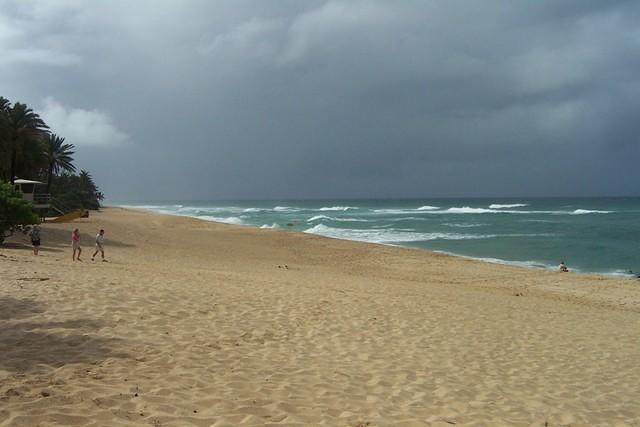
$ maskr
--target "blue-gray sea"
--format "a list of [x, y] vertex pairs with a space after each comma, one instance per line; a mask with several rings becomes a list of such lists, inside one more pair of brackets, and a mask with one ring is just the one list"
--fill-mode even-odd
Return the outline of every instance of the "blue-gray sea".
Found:
[[132, 203], [110, 203], [124, 206], [141, 208], [157, 212], [264, 228], [279, 228], [343, 239], [422, 248], [489, 261], [538, 268], [556, 268], [562, 260], [574, 271], [624, 275], [640, 271], [640, 198], [550, 198], [474, 199], [419, 199], [397, 200], [392, 199], [246, 201], [183, 201]]

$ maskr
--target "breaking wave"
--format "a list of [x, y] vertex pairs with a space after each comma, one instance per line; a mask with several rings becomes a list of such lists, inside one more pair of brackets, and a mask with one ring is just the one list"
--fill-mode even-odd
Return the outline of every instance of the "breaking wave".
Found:
[[466, 206], [464, 207], [454, 207], [441, 211], [429, 212], [434, 213], [444, 214], [448, 213], [453, 214], [484, 214], [488, 213], [509, 214], [535, 214], [570, 215], [593, 214], [591, 213], [600, 214], [606, 214], [614, 212], [612, 211], [577, 209], [573, 211], [549, 210], [534, 211], [528, 210], [516, 210], [498, 209], [476, 208]]
[[374, 213], [385, 214], [405, 214], [416, 213], [416, 210], [398, 209], [374, 209], [373, 211]]
[[345, 211], [349, 210], [360, 209], [356, 207], [346, 206], [333, 206], [331, 207], [323, 207], [317, 210], [322, 211]]
[[273, 208], [273, 211], [280, 212], [290, 212], [297, 211], [298, 209], [293, 207], [281, 206], [277, 206]]
[[233, 206], [217, 207], [200, 207], [196, 206], [192, 207], [187, 206], [178, 209], [175, 213], [180, 215], [191, 216], [198, 216], [196, 217], [204, 216], [212, 214], [220, 214], [225, 215], [232, 214], [239, 214], [243, 212], [243, 208]]
[[356, 218], [345, 218], [331, 217], [324, 215], [317, 215], [308, 219], [307, 222], [312, 222], [326, 220], [330, 221], [343, 222], [368, 222], [370, 221], [366, 219]]
[[312, 222], [322, 220], [331, 220], [332, 218], [325, 215], [317, 215], [308, 219], [307, 222]]
[[593, 213], [598, 214], [605, 214], [612, 213], [612, 211], [592, 210], [581, 209], [577, 209], [572, 212], [569, 214], [576, 215], [589, 214]]
[[241, 218], [235, 217], [217, 217], [205, 215], [202, 215], [195, 218], [211, 221], [219, 222], [229, 224], [243, 225], [244, 223]]
[[453, 207], [448, 209], [444, 211], [441, 212], [446, 213], [453, 213], [457, 214], [474, 213], [491, 213], [506, 212], [504, 211], [500, 211], [492, 209], [480, 208], [473, 208], [466, 206], [464, 207]]
[[476, 234], [444, 233], [438, 232], [429, 233], [419, 232], [412, 232], [389, 229], [342, 229], [330, 227], [319, 223], [318, 225], [303, 231], [306, 233], [346, 240], [351, 240], [376, 243], [390, 243], [413, 242], [437, 240], [458, 240], [487, 239], [499, 237], [516, 236], [514, 235]]
[[491, 209], [497, 209], [512, 208], [525, 207], [529, 205], [527, 204], [516, 203], [514, 204], [492, 204], [488, 207]]

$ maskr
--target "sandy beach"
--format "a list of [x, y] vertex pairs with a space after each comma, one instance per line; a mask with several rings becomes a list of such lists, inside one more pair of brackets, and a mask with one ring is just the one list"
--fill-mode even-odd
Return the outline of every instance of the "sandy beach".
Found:
[[[316, 426], [640, 426], [640, 281], [495, 265], [418, 250], [345, 241], [279, 230], [266, 230], [108, 207], [72, 224], [43, 224], [41, 256], [33, 257], [26, 236], [11, 237], [8, 247], [0, 247], [0, 426], [139, 426], [233, 426], [241, 425]], [[69, 240], [71, 228], [81, 228], [84, 262], [72, 262]], [[90, 261], [97, 229], [105, 228], [107, 262]]]

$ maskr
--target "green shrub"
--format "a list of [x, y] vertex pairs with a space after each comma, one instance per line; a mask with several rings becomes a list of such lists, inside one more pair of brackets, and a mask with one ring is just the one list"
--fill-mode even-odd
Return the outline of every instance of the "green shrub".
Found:
[[21, 193], [15, 190], [11, 185], [0, 182], [0, 244], [17, 228], [37, 223], [39, 222], [38, 217], [28, 202], [23, 199]]

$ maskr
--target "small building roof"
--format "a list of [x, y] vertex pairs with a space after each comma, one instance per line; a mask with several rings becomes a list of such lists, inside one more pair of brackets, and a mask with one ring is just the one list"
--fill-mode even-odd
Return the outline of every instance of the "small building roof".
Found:
[[40, 184], [44, 185], [44, 183], [39, 181], [30, 180], [22, 179], [15, 179], [14, 182], [14, 184]]

